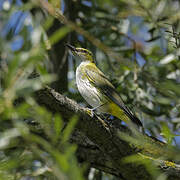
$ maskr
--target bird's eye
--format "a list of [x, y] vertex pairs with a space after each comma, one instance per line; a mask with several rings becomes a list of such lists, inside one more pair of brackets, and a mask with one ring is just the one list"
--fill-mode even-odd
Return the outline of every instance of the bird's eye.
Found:
[[83, 53], [86, 53], [86, 50], [82, 50]]
[[78, 49], [77, 51], [81, 53], [85, 53], [86, 51], [82, 49]]

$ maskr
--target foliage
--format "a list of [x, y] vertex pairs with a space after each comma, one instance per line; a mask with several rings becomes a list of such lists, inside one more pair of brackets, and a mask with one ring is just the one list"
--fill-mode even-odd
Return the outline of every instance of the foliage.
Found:
[[[29, 29], [31, 24], [26, 25], [24, 21], [22, 29], [16, 34], [14, 29], [18, 25], [9, 29], [6, 27], [9, 18], [12, 18], [12, 13], [16, 12], [19, 8], [18, 6], [12, 6], [8, 11], [2, 10], [2, 23], [1, 32], [5, 32], [5, 37], [1, 36], [0, 44], [1, 48], [0, 52], [1, 56], [0, 60], [1, 66], [0, 72], [1, 76], [0, 101], [0, 121], [1, 125], [0, 129], [0, 179], [26, 179], [30, 178], [43, 179], [82, 179], [82, 170], [78, 167], [75, 155], [76, 147], [77, 146], [68, 142], [71, 133], [78, 119], [75, 115], [70, 121], [70, 123], [66, 126], [59, 114], [53, 114], [49, 112], [44, 108], [38, 105], [32, 96], [34, 91], [41, 89], [46, 84], [52, 82], [56, 77], [52, 74], [48, 74], [46, 67], [48, 61], [45, 43], [46, 41], [44, 32], [40, 24], [32, 19], [33, 29]], [[68, 33], [69, 29], [63, 27], [57, 32], [55, 32], [51, 39], [53, 42], [62, 38]], [[17, 40], [23, 38], [23, 45]], [[35, 123], [39, 126], [34, 126]], [[12, 44], [17, 43], [17, 45]]]
[[[169, 145], [173, 145], [179, 148], [180, 112], [179, 106], [180, 100], [180, 74], [179, 49], [180, 45], [179, 38], [179, 10], [180, 4], [178, 0], [171, 1], [163, 0], [159, 1], [125, 0], [114, 1], [106, 0], [90, 0], [62, 1], [60, 5], [55, 1], [52, 3], [57, 7], [61, 6], [61, 10], [70, 18], [80, 26], [102, 42], [106, 46], [111, 48], [111, 51], [103, 52], [100, 46], [95, 47], [90, 41], [67, 26], [63, 26], [48, 37], [47, 32], [53, 25], [54, 21], [52, 17], [45, 17], [40, 8], [35, 6], [34, 2], [17, 3], [21, 1], [11, 2], [7, 1], [0, 1], [0, 28], [1, 32], [0, 41], [0, 75], [1, 80], [0, 85], [0, 118], [1, 128], [0, 135], [0, 157], [1, 161], [0, 168], [0, 179], [19, 179], [23, 177], [36, 177], [40, 179], [46, 178], [53, 179], [82, 179], [82, 171], [78, 166], [75, 156], [76, 146], [68, 143], [70, 134], [78, 117], [74, 117], [71, 123], [64, 129], [63, 120], [61, 116], [52, 114], [36, 103], [32, 95], [34, 91], [41, 89], [45, 84], [50, 83], [58, 78], [53, 70], [51, 60], [48, 53], [51, 49], [53, 45], [59, 42], [64, 43], [67, 41], [64, 37], [74, 36], [72, 42], [74, 46], [81, 46], [90, 49], [94, 54], [98, 66], [111, 80], [124, 100], [143, 122], [147, 133], [166, 141]], [[68, 87], [69, 91], [65, 93], [79, 102], [84, 102], [77, 91], [74, 81], [74, 70], [78, 63], [74, 62], [69, 55]], [[156, 179], [154, 171], [151, 164], [147, 162], [140, 162], [146, 163], [147, 167]], [[33, 123], [38, 123], [42, 132], [38, 129], [34, 129]], [[111, 57], [112, 52], [116, 52], [120, 58]], [[33, 7], [39, 9], [33, 14]], [[161, 179], [166, 179], [163, 175]]]
[[171, 131], [178, 132], [179, 128], [179, 64], [179, 38], [178, 33], [179, 24], [177, 20], [178, 9], [176, 5], [177, 1], [172, 2], [166, 1], [152, 1], [148, 3], [144, 1], [134, 0], [132, 1], [104, 1], [104, 4], [100, 1], [93, 1], [89, 7], [85, 3], [80, 5], [81, 9], [78, 17], [83, 27], [90, 32], [97, 38], [101, 40], [104, 44], [110, 47], [122, 57], [121, 61], [127, 61], [127, 65], [118, 61], [110, 56], [106, 56], [103, 52], [93, 47], [84, 39], [75, 43], [93, 50], [98, 65], [111, 79], [126, 102], [131, 105], [134, 110], [142, 120], [147, 129], [154, 135], [158, 137], [161, 132], [161, 127], [164, 122], [167, 124]]

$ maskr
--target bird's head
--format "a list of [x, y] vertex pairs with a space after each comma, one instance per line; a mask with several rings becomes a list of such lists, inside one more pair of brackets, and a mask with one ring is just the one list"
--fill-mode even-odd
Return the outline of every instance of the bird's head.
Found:
[[65, 45], [69, 48], [73, 55], [78, 57], [83, 61], [85, 61], [94, 62], [93, 55], [89, 50], [82, 48], [77, 48], [71, 45], [67, 44]]

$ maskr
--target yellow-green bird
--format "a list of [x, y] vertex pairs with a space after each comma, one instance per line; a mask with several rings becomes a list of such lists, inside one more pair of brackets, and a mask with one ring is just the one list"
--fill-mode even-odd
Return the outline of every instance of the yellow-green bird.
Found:
[[114, 116], [128, 124], [131, 121], [139, 126], [143, 126], [140, 120], [126, 107], [121, 98], [118, 94], [114, 87], [108, 79], [104, 74], [103, 72], [98, 69], [94, 61], [92, 53], [88, 50], [83, 48], [76, 48], [71, 45], [67, 44], [68, 49], [69, 48], [73, 55], [78, 57], [81, 61], [80, 65], [77, 67], [76, 72], [76, 80], [77, 86], [79, 91], [83, 97], [87, 102], [90, 105], [99, 112], [106, 113]]

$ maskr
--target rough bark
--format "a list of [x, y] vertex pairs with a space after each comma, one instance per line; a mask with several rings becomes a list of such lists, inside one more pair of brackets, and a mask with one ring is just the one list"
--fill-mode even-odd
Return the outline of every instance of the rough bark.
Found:
[[[115, 175], [123, 179], [129, 179], [134, 180], [139, 179], [148, 180], [153, 179], [149, 173], [143, 165], [138, 165], [132, 162], [126, 163], [122, 161], [125, 157], [136, 154], [138, 154], [140, 158], [156, 163], [160, 170], [168, 175], [170, 180], [171, 179], [175, 180], [180, 178], [180, 166], [172, 162], [168, 161], [160, 160], [159, 158], [168, 158], [172, 156], [176, 151], [168, 148], [165, 144], [143, 134], [134, 135], [124, 126], [119, 126], [117, 129], [116, 125], [109, 125], [105, 123], [102, 119], [95, 115], [92, 118], [88, 113], [88, 109], [84, 108], [80, 106], [74, 101], [56, 92], [52, 89], [48, 87], [36, 93], [36, 98], [38, 103], [44, 106], [48, 109], [54, 113], [58, 113], [63, 114], [66, 122], [73, 114], [77, 114], [79, 117], [79, 121], [76, 128], [79, 133], [75, 135], [73, 141], [79, 144], [79, 152], [76, 154], [84, 161], [89, 162], [92, 166], [111, 174]], [[126, 141], [124, 137], [132, 138], [135, 143], [130, 143]], [[143, 143], [137, 144], [139, 138], [143, 138]]]

